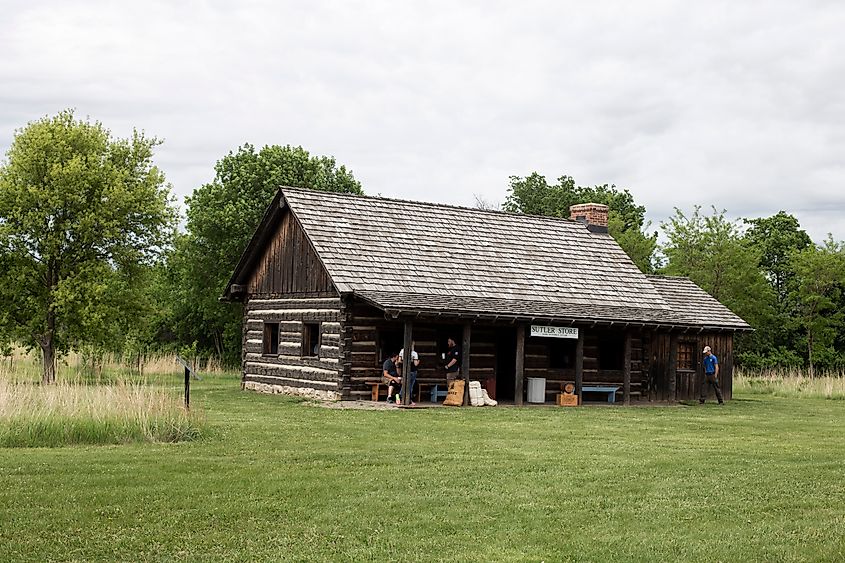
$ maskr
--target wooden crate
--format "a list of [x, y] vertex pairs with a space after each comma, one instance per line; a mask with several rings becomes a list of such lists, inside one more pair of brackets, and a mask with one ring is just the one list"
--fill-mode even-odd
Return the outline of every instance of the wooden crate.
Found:
[[558, 393], [556, 401], [557, 406], [578, 406], [580, 403], [579, 396], [574, 394]]

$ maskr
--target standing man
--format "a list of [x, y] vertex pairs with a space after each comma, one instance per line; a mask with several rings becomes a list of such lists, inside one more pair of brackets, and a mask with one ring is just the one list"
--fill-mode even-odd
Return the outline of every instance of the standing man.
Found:
[[391, 404], [394, 400], [394, 390], [395, 388], [397, 398], [401, 389], [402, 381], [396, 366], [398, 360], [399, 354], [394, 351], [385, 361], [383, 365], [383, 375], [384, 381], [388, 386], [387, 402]]
[[[411, 351], [410, 376], [409, 381], [410, 404], [414, 407], [415, 404], [413, 400], [413, 394], [416, 383], [418, 368], [420, 362], [418, 354], [415, 350], [414, 342], [412, 340]], [[399, 353], [397, 366], [400, 371], [402, 368], [402, 363], [404, 356], [404, 347]]]
[[704, 404], [708, 393], [709, 387], [712, 386], [714, 390], [719, 404], [724, 404], [723, 398], [721, 392], [718, 381], [719, 365], [717, 357], [713, 354], [709, 345], [704, 347], [703, 351], [704, 355], [703, 363], [705, 375], [705, 380], [701, 389], [700, 404]]
[[445, 366], [447, 377], [447, 382], [451, 382], [460, 377], [461, 361], [461, 351], [453, 338], [448, 338], [447, 342], [448, 348], [445, 358], [446, 363]]

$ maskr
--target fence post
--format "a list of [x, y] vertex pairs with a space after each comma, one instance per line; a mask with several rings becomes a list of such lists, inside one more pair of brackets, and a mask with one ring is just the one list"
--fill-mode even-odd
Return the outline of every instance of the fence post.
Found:
[[190, 399], [190, 369], [185, 365], [184, 372], [185, 398], [185, 408], [189, 411]]

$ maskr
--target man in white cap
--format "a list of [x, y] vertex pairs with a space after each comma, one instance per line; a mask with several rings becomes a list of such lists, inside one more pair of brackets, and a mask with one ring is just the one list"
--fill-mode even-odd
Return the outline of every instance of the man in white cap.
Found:
[[713, 354], [709, 345], [704, 347], [703, 351], [704, 355], [703, 363], [705, 375], [705, 380], [702, 385], [700, 399], [700, 405], [705, 403], [710, 385], [714, 389], [717, 400], [720, 405], [724, 404], [723, 398], [721, 392], [718, 381], [719, 365], [717, 357]]

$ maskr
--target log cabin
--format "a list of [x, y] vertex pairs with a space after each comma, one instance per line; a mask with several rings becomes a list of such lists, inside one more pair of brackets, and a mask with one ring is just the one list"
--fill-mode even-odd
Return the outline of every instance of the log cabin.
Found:
[[604, 394], [589, 391], [611, 388], [608, 400], [669, 402], [697, 398], [703, 380], [702, 347], [710, 345], [721, 363], [720, 381], [725, 399], [732, 398], [733, 336], [752, 327], [687, 278], [644, 275], [607, 232], [607, 207], [599, 204], [573, 205], [570, 218], [556, 218], [282, 187], [276, 194], [232, 275], [221, 300], [243, 303], [242, 387], [333, 400], [377, 399], [382, 363], [389, 353], [414, 348], [420, 356], [417, 396], [445, 387], [444, 354], [450, 337], [462, 346], [462, 378], [481, 381], [492, 398], [522, 406], [530, 380], [546, 382], [540, 393], [549, 402], [569, 382], [583, 399], [604, 400]]

